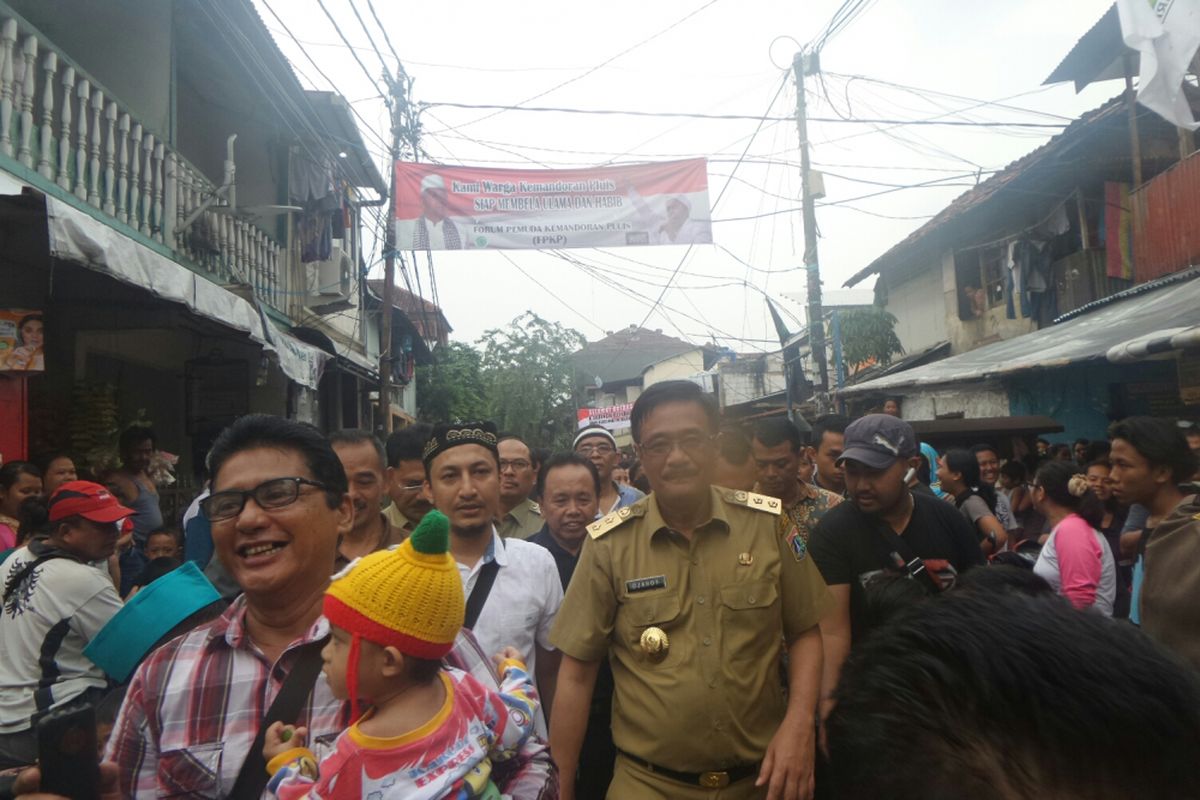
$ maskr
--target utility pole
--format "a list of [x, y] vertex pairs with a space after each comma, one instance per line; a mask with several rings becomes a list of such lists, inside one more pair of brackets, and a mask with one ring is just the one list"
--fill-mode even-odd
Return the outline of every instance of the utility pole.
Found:
[[825, 355], [825, 342], [814, 201], [810, 176], [811, 172], [806, 112], [805, 75], [819, 72], [819, 57], [817, 53], [807, 54], [799, 51], [794, 57], [793, 68], [797, 97], [797, 122], [801, 155], [803, 223], [805, 242], [803, 260], [807, 274], [808, 324], [810, 348], [819, 378], [819, 388], [822, 393], [829, 390], [828, 370]]
[[378, 409], [385, 436], [393, 431], [391, 408], [392, 368], [393, 359], [392, 346], [392, 321], [394, 297], [395, 259], [396, 163], [399, 159], [400, 151], [401, 122], [400, 117], [402, 105], [407, 102], [407, 95], [401, 82], [387, 77], [391, 99], [391, 146], [389, 154], [390, 187], [384, 249], [385, 261], [384, 282], [382, 296], [383, 313], [380, 322], [380, 356]]

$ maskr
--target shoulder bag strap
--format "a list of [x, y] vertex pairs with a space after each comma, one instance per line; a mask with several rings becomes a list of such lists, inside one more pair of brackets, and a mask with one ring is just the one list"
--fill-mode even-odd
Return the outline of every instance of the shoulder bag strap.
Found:
[[911, 579], [921, 582], [932, 595], [941, 593], [941, 588], [929, 573], [922, 559], [917, 556], [902, 536], [896, 533], [886, 521], [879, 519], [876, 526], [885, 542], [893, 554], [898, 557], [903, 564], [903, 568]]
[[488, 598], [499, 569], [499, 563], [493, 559], [482, 566], [475, 584], [466, 603], [464, 623], [465, 628], [473, 630], [480, 614]]
[[227, 796], [231, 800], [259, 800], [269, 779], [263, 754], [263, 749], [267, 727], [277, 721], [294, 724], [306, 699], [311, 695], [317, 677], [322, 667], [321, 651], [329, 640], [328, 636], [300, 646], [295, 663], [285, 678], [275, 699], [266, 712], [232, 789]]

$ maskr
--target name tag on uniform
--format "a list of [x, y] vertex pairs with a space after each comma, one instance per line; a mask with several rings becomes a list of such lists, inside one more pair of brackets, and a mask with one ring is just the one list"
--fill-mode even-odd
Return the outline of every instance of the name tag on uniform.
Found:
[[625, 584], [627, 593], [632, 594], [657, 589], [665, 589], [667, 584], [665, 574], [656, 576], [640, 578], [626, 581]]

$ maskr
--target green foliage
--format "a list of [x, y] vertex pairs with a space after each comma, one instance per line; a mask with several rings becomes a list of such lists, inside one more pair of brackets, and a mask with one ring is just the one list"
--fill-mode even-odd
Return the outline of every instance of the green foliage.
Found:
[[528, 310], [503, 328], [488, 330], [478, 342], [482, 346], [488, 415], [502, 431], [515, 433], [538, 445], [549, 447], [568, 447], [575, 428], [575, 412], [577, 389], [571, 355], [585, 344], [586, 340], [579, 332], [548, 321]]
[[893, 356], [903, 354], [903, 349], [894, 329], [897, 319], [882, 307], [873, 306], [866, 308], [839, 312], [843, 357], [848, 369], [852, 370], [872, 362], [886, 367], [891, 363]]
[[491, 419], [501, 431], [516, 433], [537, 446], [568, 448], [575, 428], [575, 411], [578, 392], [571, 355], [587, 342], [579, 332], [548, 321], [528, 311], [502, 328], [488, 330], [474, 346], [456, 341], [435, 351], [435, 363], [417, 371], [419, 415], [425, 421], [434, 422]]
[[421, 419], [433, 422], [452, 422], [481, 419], [486, 415], [486, 388], [482, 372], [481, 353], [468, 343], [451, 342], [434, 350], [434, 364], [417, 368], [416, 377], [418, 384], [418, 411]]

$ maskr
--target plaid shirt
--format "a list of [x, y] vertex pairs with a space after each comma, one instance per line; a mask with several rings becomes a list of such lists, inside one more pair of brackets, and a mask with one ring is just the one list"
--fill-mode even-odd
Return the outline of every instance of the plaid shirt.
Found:
[[[153, 652], [134, 674], [109, 741], [105, 758], [118, 764], [122, 797], [183, 797], [220, 798], [230, 791], [262, 720], [295, 659], [296, 647], [326, 636], [329, 626], [323, 616], [272, 665], [250, 640], [245, 629], [245, 600], [242, 596], [218, 619], [175, 639]], [[532, 736], [505, 774], [496, 774], [497, 783], [514, 798], [552, 800], [558, 796], [557, 775], [545, 743]], [[296, 723], [309, 728], [309, 744], [320, 760], [331, 751], [338, 734], [349, 725], [348, 703], [335, 699], [321, 674]], [[499, 686], [488, 656], [464, 633], [459, 636], [446, 662], [471, 673], [491, 688]]]

